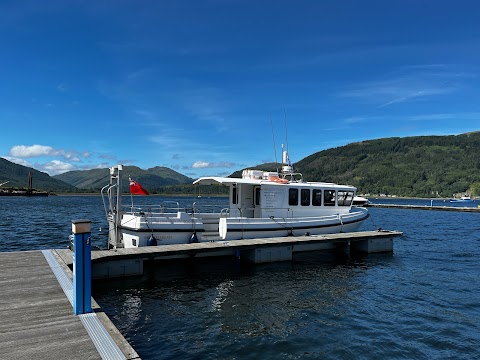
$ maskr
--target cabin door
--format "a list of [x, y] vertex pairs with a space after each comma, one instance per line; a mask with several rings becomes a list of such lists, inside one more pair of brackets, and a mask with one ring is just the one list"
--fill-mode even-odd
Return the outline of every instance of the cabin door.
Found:
[[254, 208], [254, 216], [255, 218], [259, 218], [262, 216], [261, 211], [261, 187], [259, 186], [254, 186], [253, 190]]

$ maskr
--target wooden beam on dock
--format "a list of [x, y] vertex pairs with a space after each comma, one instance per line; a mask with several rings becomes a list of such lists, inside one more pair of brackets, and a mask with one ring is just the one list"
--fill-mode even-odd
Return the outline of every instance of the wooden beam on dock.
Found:
[[295, 246], [310, 244], [355, 242], [375, 238], [397, 237], [404, 234], [398, 231], [365, 231], [363, 232], [342, 233], [306, 236], [295, 236], [253, 239], [206, 242], [187, 244], [148, 246], [136, 248], [122, 248], [114, 250], [92, 251], [92, 263], [103, 261], [120, 257], [124, 259], [133, 258], [139, 258], [150, 259], [180, 255], [193, 255], [201, 253], [210, 253], [228, 249], [235, 250], [241, 250], [252, 249], [276, 246], [293, 246], [295, 251]]
[[[331, 249], [350, 246], [351, 251], [371, 253], [378, 252], [393, 252], [393, 238], [403, 236], [403, 232], [395, 231], [381, 231], [370, 231], [304, 236], [296, 236], [238, 240], [207, 242], [184, 244], [150, 246], [135, 248], [119, 248], [110, 250], [92, 251], [93, 278], [123, 277], [143, 274], [143, 260], [156, 260], [177, 258], [219, 256], [239, 256], [255, 263], [291, 260], [294, 253], [300, 252]], [[71, 252], [67, 250], [56, 250], [59, 255], [67, 264], [71, 264]]]

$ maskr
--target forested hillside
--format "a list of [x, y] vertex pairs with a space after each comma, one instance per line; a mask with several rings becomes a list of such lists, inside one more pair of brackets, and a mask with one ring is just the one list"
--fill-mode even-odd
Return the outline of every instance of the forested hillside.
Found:
[[[430, 136], [397, 138], [387, 138], [360, 142], [315, 153], [294, 164], [295, 171], [301, 172], [305, 181], [322, 181], [353, 185], [357, 187], [359, 193], [376, 195], [381, 194], [411, 197], [451, 197], [455, 194], [466, 193], [480, 196], [480, 131], [456, 136]], [[269, 163], [249, 168], [275, 171], [280, 165]], [[231, 177], [241, 177], [241, 171], [236, 171]]]
[[75, 187], [59, 180], [51, 178], [47, 173], [41, 172], [32, 168], [19, 165], [2, 158], [0, 158], [0, 184], [4, 183], [3, 188], [21, 188], [28, 189], [28, 175], [30, 171], [32, 175], [33, 188], [41, 191], [66, 192], [76, 191]]
[[471, 192], [475, 195], [480, 195], [480, 132], [476, 132], [454, 136], [433, 136], [398, 138], [386, 138], [361, 142], [319, 152], [307, 157], [295, 164], [296, 170], [302, 172], [306, 180], [318, 180], [350, 184], [356, 186], [361, 193], [424, 197], [438, 196], [451, 197], [455, 193]]

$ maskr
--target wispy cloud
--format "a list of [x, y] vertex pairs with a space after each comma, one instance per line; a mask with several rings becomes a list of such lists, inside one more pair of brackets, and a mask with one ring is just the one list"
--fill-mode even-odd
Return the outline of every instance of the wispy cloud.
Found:
[[399, 103], [405, 102], [410, 100], [414, 100], [417, 98], [425, 97], [435, 95], [444, 94], [452, 92], [451, 89], [430, 89], [426, 90], [422, 90], [407, 94], [386, 102], [386, 103], [379, 105], [378, 108], [380, 108]]
[[477, 77], [477, 74], [468, 72], [456, 71], [456, 67], [443, 64], [426, 64], [422, 65], [405, 66], [398, 69], [393, 74], [385, 75], [387, 79], [354, 84], [337, 95], [343, 97], [355, 98], [368, 103], [376, 104], [377, 108], [382, 108], [397, 104], [453, 93], [458, 91], [464, 86], [464, 82], [470, 79]]
[[458, 87], [452, 84], [447, 84], [429, 80], [409, 77], [393, 79], [384, 81], [363, 83], [355, 86], [351, 89], [344, 91], [339, 94], [342, 97], [347, 97], [356, 98], [371, 103], [376, 103], [379, 108], [422, 98], [452, 93], [458, 90]]
[[212, 162], [198, 161], [192, 164], [192, 168], [197, 168], [195, 169], [204, 168], [231, 168], [235, 166], [237, 166], [237, 164], [229, 162]]
[[216, 132], [222, 132], [230, 129], [232, 120], [228, 116], [231, 111], [232, 103], [226, 94], [221, 89], [209, 86], [204, 86], [192, 83], [190, 80], [185, 80], [178, 84], [178, 90], [177, 99], [181, 99], [179, 105], [183, 107], [191, 116], [197, 119], [208, 123], [213, 126]]
[[61, 92], [67, 92], [69, 87], [68, 86], [66, 83], [62, 83], [58, 85], [57, 86], [57, 90]]
[[439, 121], [444, 120], [463, 120], [480, 121], [480, 112], [453, 112], [451, 113], [436, 113], [426, 114], [404, 115], [395, 115], [373, 116], [358, 116], [346, 118], [340, 121], [348, 125], [351, 125], [359, 123], [365, 123], [369, 122], [371, 123], [379, 121], [383, 122], [388, 121], [393, 121], [397, 122], [401, 121], [420, 122]]
[[458, 113], [437, 113], [429, 114], [415, 115], [407, 116], [407, 119], [413, 121], [427, 121], [450, 120], [471, 120], [476, 121], [480, 120], [480, 112], [460, 112]]
[[185, 136], [180, 135], [186, 132], [182, 130], [171, 129], [167, 129], [161, 133], [148, 136], [148, 140], [152, 142], [161, 146], [163, 150], [174, 151], [176, 155], [181, 150], [188, 150], [204, 148], [204, 144], [190, 140], [186, 141], [191, 137]]

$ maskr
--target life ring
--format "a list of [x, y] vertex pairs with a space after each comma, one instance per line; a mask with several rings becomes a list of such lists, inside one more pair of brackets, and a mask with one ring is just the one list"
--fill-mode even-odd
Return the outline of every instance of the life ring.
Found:
[[289, 182], [288, 180], [284, 178], [280, 178], [277, 176], [273, 176], [269, 177], [269, 180], [276, 183], [285, 184]]

